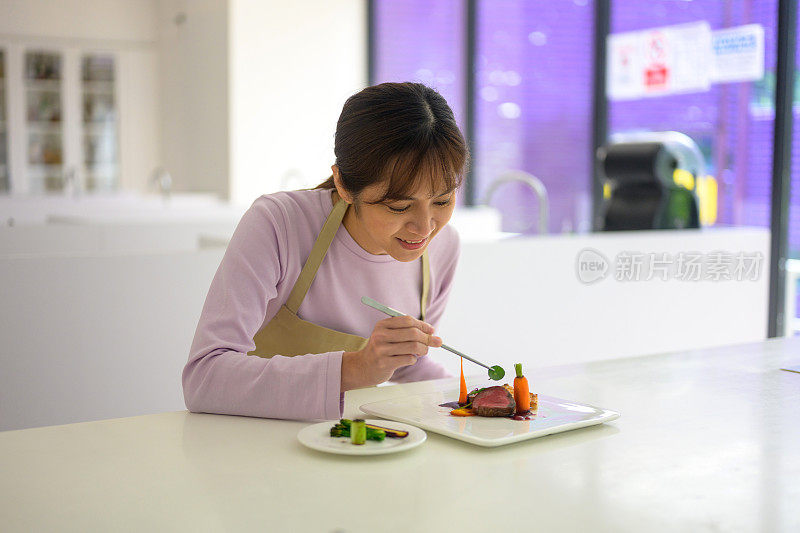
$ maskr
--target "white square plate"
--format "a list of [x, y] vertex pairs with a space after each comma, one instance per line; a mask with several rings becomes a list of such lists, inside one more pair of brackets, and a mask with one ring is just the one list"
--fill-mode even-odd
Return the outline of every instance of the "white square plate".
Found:
[[439, 405], [456, 400], [459, 394], [457, 390], [416, 395], [369, 403], [360, 406], [361, 411], [374, 416], [406, 423], [459, 440], [486, 447], [494, 447], [607, 422], [618, 418], [621, 414], [612, 411], [548, 396], [538, 395], [538, 412], [528, 420], [517, 421], [503, 417], [490, 418], [477, 416], [461, 417], [449, 415], [450, 409]]

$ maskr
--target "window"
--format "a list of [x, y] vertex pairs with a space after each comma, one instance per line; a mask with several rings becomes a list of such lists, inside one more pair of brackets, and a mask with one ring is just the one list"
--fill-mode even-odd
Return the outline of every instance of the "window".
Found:
[[[492, 183], [510, 171], [521, 170], [538, 178], [546, 188], [550, 212], [547, 232], [554, 233], [590, 230], [592, 155], [593, 35], [593, 2], [582, 1], [551, 3], [520, 0], [483, 0], [478, 3], [475, 109], [476, 153], [476, 199], [480, 204]], [[539, 215], [538, 197], [532, 189], [519, 183], [510, 183], [497, 188], [490, 203], [503, 212], [503, 230], [537, 234]]]
[[[476, 203], [482, 203], [491, 184], [509, 170], [519, 170], [535, 175], [547, 187], [550, 214], [548, 232], [588, 230], [590, 213], [592, 60], [593, 5], [587, 0], [560, 3], [557, 10], [552, 4], [528, 2], [523, 0], [477, 1], [476, 53], [475, 126], [473, 177]], [[458, 1], [419, 1], [401, 2], [375, 1], [375, 83], [387, 81], [418, 81], [434, 87], [448, 100], [462, 128], [466, 111], [465, 93], [466, 3]], [[503, 212], [503, 228], [507, 231], [538, 231], [539, 206], [534, 190], [513, 182], [498, 189], [491, 203]]]
[[608, 102], [609, 134], [642, 131], [678, 131], [692, 137], [704, 155], [708, 177], [697, 181], [697, 191], [700, 198], [701, 218], [707, 224], [769, 227], [774, 125], [774, 86], [776, 63], [777, 0], [766, 0], [762, 2], [719, 2], [715, 0], [696, 0], [692, 2], [617, 0], [611, 3], [611, 34], [706, 21], [712, 31], [754, 23], [763, 26], [765, 53], [764, 78], [754, 81], [732, 82], [712, 82], [708, 90]]
[[376, 39], [374, 43], [375, 71], [373, 83], [413, 81], [423, 83], [438, 90], [446, 99], [453, 111], [459, 124], [462, 128], [465, 111], [464, 79], [464, 3], [459, 0], [439, 0], [434, 2], [423, 0], [408, 0], [401, 2], [386, 0], [376, 0], [374, 22]]

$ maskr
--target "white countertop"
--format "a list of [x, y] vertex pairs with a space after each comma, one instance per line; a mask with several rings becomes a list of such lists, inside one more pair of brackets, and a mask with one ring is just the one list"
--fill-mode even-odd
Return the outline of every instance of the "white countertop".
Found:
[[[720, 348], [547, 368], [529, 376], [533, 391], [620, 411], [622, 417], [615, 422], [497, 448], [482, 448], [430, 433], [424, 445], [401, 454], [367, 457], [329, 455], [303, 448], [295, 436], [307, 423], [178, 412], [0, 433], [0, 514], [3, 531], [462, 531], [798, 531], [800, 525], [800, 374], [780, 370], [781, 366], [800, 364], [800, 337]], [[453, 387], [454, 379], [366, 389], [346, 393], [346, 416], [355, 417], [359, 405], [371, 401]]]

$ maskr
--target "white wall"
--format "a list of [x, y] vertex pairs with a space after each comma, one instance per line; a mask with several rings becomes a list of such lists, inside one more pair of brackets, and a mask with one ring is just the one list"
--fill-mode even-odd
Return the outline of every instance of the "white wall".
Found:
[[148, 190], [148, 182], [154, 168], [160, 165], [163, 159], [162, 148], [162, 132], [160, 128], [160, 119], [162, 112], [158, 66], [159, 62], [157, 50], [154, 45], [145, 49], [125, 49], [118, 52], [119, 62], [117, 71], [118, 77], [118, 104], [120, 121], [119, 144], [121, 169], [120, 180], [120, 188], [124, 190], [144, 192]]
[[256, 196], [276, 190], [314, 185], [329, 175], [333, 158], [333, 138], [337, 117], [346, 98], [366, 84], [366, 16], [364, 0], [283, 2], [276, 0], [164, 0], [158, 3], [158, 29], [162, 104], [161, 131], [163, 142], [163, 164], [173, 176], [175, 191], [210, 191], [235, 203], [249, 205]]
[[231, 98], [230, 152], [231, 156], [231, 200], [249, 204], [257, 196], [284, 188], [315, 185], [330, 175], [330, 166], [334, 163], [333, 140], [337, 120], [346, 98], [366, 85], [366, 3], [362, 0], [308, 0], [300, 2], [288, 2], [273, 0], [230, 0], [230, 70], [229, 91]]
[[228, 142], [229, 130], [228, 58], [229, 46], [228, 23], [229, 2], [225, 0], [163, 0], [158, 3], [158, 28], [162, 110], [160, 120], [163, 156], [163, 166], [172, 174], [174, 190], [188, 192], [212, 192], [227, 200], [229, 192], [229, 159]]
[[155, 16], [156, 8], [156, 0], [1, 0], [0, 34], [32, 37], [74, 39], [89, 39], [115, 41], [155, 42], [156, 38]]

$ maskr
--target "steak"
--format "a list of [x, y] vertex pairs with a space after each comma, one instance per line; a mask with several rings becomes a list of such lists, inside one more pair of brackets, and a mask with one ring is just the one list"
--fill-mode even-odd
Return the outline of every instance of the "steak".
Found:
[[491, 417], [510, 416], [514, 414], [516, 406], [513, 396], [503, 386], [493, 386], [480, 391], [473, 400], [472, 409], [478, 416]]

